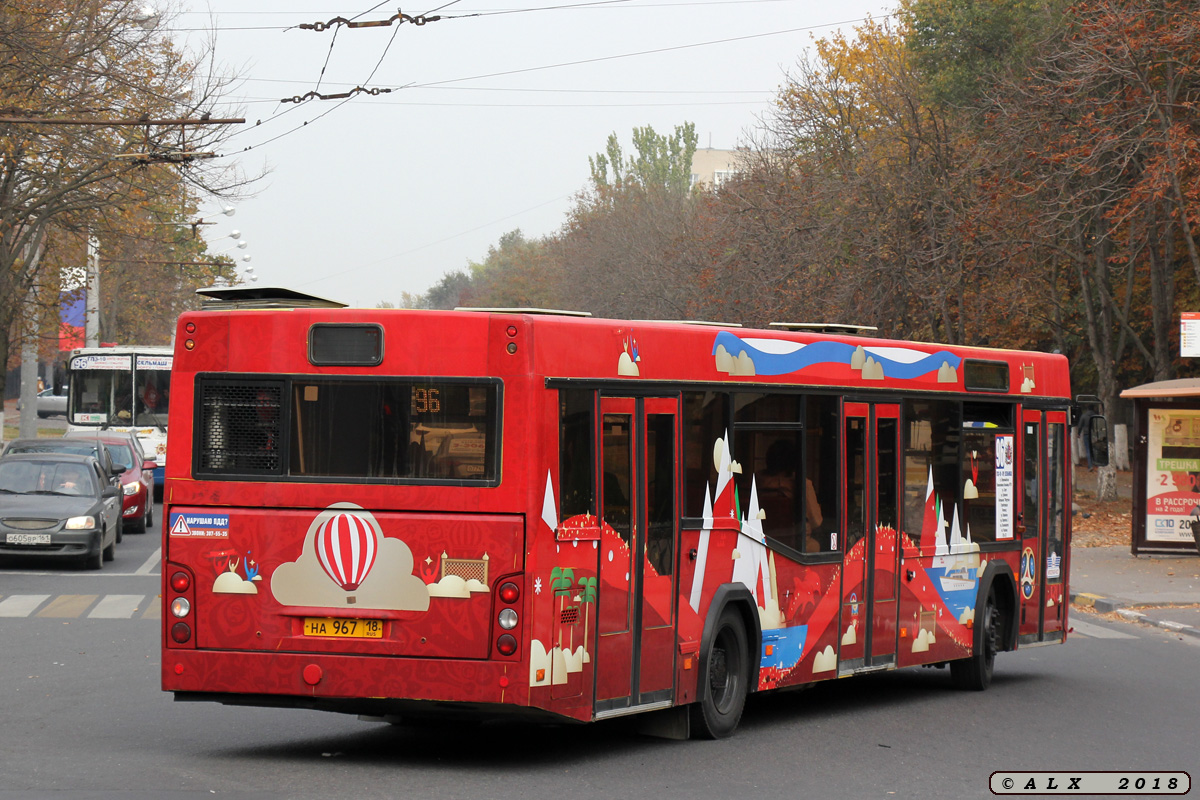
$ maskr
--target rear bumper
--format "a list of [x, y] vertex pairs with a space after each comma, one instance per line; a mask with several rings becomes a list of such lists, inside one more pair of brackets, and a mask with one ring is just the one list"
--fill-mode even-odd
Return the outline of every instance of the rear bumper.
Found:
[[526, 711], [562, 721], [564, 717], [528, 707], [527, 666], [520, 662], [347, 656], [299, 653], [211, 651], [167, 648], [162, 653], [162, 687], [181, 700], [206, 700], [236, 705], [297, 707], [373, 715], [407, 714], [414, 705], [443, 715], [480, 709], [476, 714], [495, 716]]

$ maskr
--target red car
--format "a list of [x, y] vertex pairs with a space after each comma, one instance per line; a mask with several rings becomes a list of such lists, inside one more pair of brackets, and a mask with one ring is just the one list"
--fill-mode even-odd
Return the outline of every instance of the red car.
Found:
[[122, 526], [125, 531], [136, 533], [146, 533], [153, 524], [153, 492], [154, 484], [153, 471], [157, 464], [151, 459], [143, 459], [126, 436], [98, 434], [94, 436], [83, 437], [76, 433], [70, 437], [93, 439], [104, 446], [109, 453], [114, 464], [125, 468], [120, 477], [123, 493]]

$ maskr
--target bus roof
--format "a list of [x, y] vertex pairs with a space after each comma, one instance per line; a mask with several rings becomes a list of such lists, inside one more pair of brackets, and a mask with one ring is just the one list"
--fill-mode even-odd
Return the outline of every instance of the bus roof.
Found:
[[[786, 327], [751, 329], [730, 325], [648, 320], [635, 321], [528, 312], [524, 310], [479, 312], [395, 309], [307, 308], [293, 311], [215, 304], [181, 316], [181, 326], [200, 316], [238, 310], [226, 317], [231, 341], [245, 344], [231, 350], [229, 368], [238, 371], [312, 372], [307, 344], [312, 325], [345, 325], [384, 332], [379, 349], [368, 348], [379, 357], [358, 367], [377, 367], [392, 374], [478, 376], [525, 373], [552, 379], [643, 381], [857, 388], [867, 391], [937, 392], [1070, 398], [1067, 358], [1058, 354], [885, 339], [845, 330], [822, 332]], [[300, 346], [270, 356], [257, 345], [265, 334], [279, 341], [293, 340]], [[352, 360], [322, 364], [340, 369], [356, 367]], [[508, 354], [497, 361], [489, 341]], [[209, 352], [197, 339], [198, 352]]]

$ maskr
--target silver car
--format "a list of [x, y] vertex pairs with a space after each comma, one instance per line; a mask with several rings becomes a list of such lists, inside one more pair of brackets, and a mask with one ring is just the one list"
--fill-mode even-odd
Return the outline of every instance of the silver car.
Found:
[[[39, 418], [46, 418], [54, 415], [67, 416], [67, 395], [64, 389], [62, 394], [55, 394], [51, 387], [40, 392], [36, 395], [36, 410]], [[22, 403], [18, 399], [17, 409], [21, 410]]]

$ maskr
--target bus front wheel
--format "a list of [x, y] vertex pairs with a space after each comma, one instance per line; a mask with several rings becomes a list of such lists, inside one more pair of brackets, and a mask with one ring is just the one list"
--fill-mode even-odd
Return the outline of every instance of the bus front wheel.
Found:
[[733, 733], [743, 712], [748, 690], [749, 655], [745, 627], [741, 617], [734, 608], [728, 606], [723, 609], [709, 641], [705, 642], [701, 654], [701, 663], [705, 668], [698, 687], [698, 702], [691, 707], [691, 724], [695, 737], [712, 739], [723, 738]]
[[977, 619], [981, 636], [971, 657], [950, 662], [951, 677], [956, 688], [979, 691], [987, 689], [993, 677], [995, 657], [1001, 646], [1003, 623], [1003, 616], [998, 608], [996, 598], [996, 591], [993, 586], [989, 591], [981, 614]]

